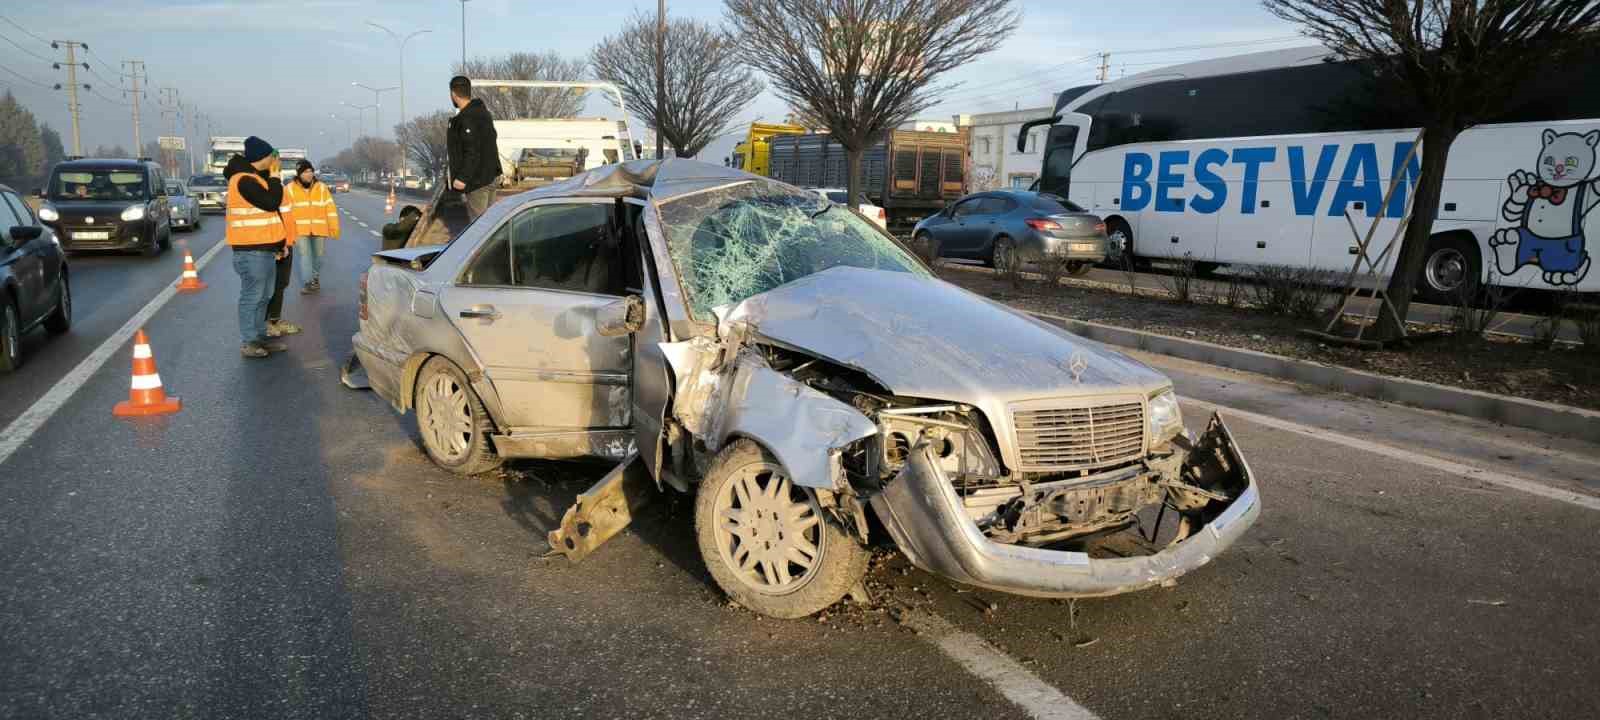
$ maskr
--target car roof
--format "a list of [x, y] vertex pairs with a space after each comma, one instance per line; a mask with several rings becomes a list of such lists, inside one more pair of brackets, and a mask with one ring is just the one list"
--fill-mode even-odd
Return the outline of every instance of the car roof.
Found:
[[81, 158], [83, 159], [67, 160], [57, 163], [56, 167], [65, 167], [71, 169], [116, 168], [124, 169], [147, 168], [155, 163], [152, 162], [134, 159], [104, 158]]

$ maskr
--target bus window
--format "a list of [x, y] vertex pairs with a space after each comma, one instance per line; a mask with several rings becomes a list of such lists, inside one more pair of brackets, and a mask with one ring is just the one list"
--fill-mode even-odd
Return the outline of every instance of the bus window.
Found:
[[1065, 197], [1068, 191], [1078, 131], [1076, 126], [1056, 125], [1051, 127], [1048, 135], [1039, 183], [1040, 191]]

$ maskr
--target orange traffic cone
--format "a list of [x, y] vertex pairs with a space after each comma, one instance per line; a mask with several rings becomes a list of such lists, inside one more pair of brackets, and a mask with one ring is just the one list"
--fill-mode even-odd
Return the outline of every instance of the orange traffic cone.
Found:
[[114, 416], [127, 417], [172, 414], [181, 410], [181, 402], [178, 398], [165, 395], [146, 334], [142, 328], [135, 333], [132, 361], [132, 380], [129, 400], [117, 404], [113, 410]]
[[199, 280], [197, 270], [191, 254], [185, 249], [184, 260], [184, 266], [180, 281], [175, 288], [181, 293], [195, 293], [205, 289], [209, 286]]
[[393, 181], [391, 181], [390, 191], [386, 199], [385, 208], [385, 214], [387, 215], [392, 214], [395, 206], [396, 200], [395, 190]]

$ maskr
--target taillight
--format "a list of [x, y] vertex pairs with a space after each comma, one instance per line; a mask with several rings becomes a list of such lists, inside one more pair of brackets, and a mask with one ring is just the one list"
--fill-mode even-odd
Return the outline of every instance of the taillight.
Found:
[[884, 208], [880, 207], [877, 211], [877, 216], [879, 220], [886, 220], [886, 212]]
[[364, 272], [359, 276], [358, 287], [358, 319], [363, 320], [368, 319], [367, 289], [368, 279], [368, 273]]
[[1095, 231], [1100, 234], [1105, 234], [1107, 230], [1107, 225], [1103, 222], [1099, 222], [1094, 227]]
[[1028, 226], [1036, 230], [1047, 231], [1060, 230], [1061, 226], [1056, 222], [1047, 218], [1029, 218], [1024, 221]]

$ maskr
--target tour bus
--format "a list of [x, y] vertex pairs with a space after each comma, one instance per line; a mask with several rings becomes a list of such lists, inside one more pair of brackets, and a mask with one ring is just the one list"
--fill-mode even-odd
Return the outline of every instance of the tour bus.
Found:
[[[1411, 154], [1421, 123], [1416, 101], [1384, 82], [1368, 63], [1336, 60], [1325, 48], [1313, 47], [1250, 54], [1169, 67], [1098, 85], [1072, 88], [1058, 96], [1054, 117], [1025, 123], [1018, 144], [1032, 126], [1050, 125], [1038, 189], [1066, 197], [1105, 218], [1113, 251], [1120, 247], [1126, 262], [1192, 257], [1204, 270], [1227, 264], [1310, 266], [1348, 272], [1356, 260], [1358, 239], [1380, 217], [1368, 254], [1375, 259], [1391, 241], [1420, 175], [1421, 147]], [[1433, 301], [1450, 301], [1485, 284], [1600, 292], [1600, 267], [1593, 272], [1585, 237], [1600, 234], [1600, 173], [1595, 156], [1600, 134], [1600, 67], [1594, 58], [1573, 58], [1568, 68], [1533, 74], [1508, 93], [1504, 103], [1454, 141], [1446, 167], [1446, 179], [1417, 291]], [[1402, 179], [1386, 206], [1384, 196], [1397, 173]], [[1386, 272], [1398, 257], [1397, 245], [1386, 260]]]

